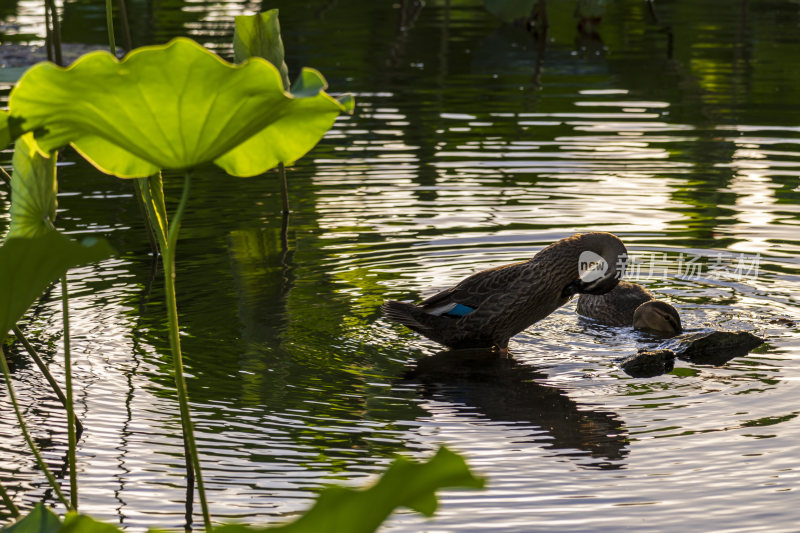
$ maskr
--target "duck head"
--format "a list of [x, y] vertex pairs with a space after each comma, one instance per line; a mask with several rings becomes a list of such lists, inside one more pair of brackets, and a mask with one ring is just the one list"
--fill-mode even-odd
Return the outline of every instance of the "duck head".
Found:
[[570, 238], [575, 240], [575, 248], [578, 253], [576, 262], [577, 272], [577, 278], [572, 280], [562, 291], [562, 297], [570, 297], [577, 293], [598, 295], [607, 293], [616, 287], [624, 271], [627, 260], [627, 251], [621, 240], [613, 234], [602, 232], [594, 232], [574, 236]]
[[661, 336], [670, 337], [680, 334], [682, 331], [682, 327], [680, 317], [676, 309], [666, 302], [656, 300], [652, 300], [642, 304], [634, 310], [633, 325], [634, 329], [647, 331]]

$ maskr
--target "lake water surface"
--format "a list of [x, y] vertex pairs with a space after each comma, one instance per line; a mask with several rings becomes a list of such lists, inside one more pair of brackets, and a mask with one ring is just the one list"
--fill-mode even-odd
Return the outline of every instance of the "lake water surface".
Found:
[[[262, 7], [279, 7], [290, 72], [306, 64], [324, 72], [332, 93], [352, 92], [358, 101], [355, 115], [341, 118], [319, 146], [289, 170], [291, 214], [287, 239], [281, 237], [280, 195], [275, 173], [243, 181], [210, 168], [198, 169], [178, 251], [178, 296], [189, 385], [212, 515], [257, 524], [277, 523], [303, 509], [326, 482], [363, 486], [398, 453], [424, 459], [442, 443], [462, 453], [489, 484], [485, 492], [444, 491], [440, 510], [432, 521], [406, 511], [393, 516], [384, 530], [401, 532], [484, 531], [798, 531], [800, 473], [800, 130], [800, 4], [774, 1], [666, 1], [616, 0], [582, 8], [601, 10], [602, 22], [579, 32], [575, 2], [550, 0], [548, 39], [538, 42], [521, 27], [503, 26], [477, 1], [386, 2], [279, 1]], [[77, 410], [86, 427], [78, 449], [81, 510], [140, 532], [150, 526], [181, 528], [184, 524], [183, 465], [179, 415], [172, 384], [162, 293], [129, 182], [104, 177], [69, 152], [59, 170], [59, 226], [73, 234], [102, 233], [121, 252], [114, 260], [70, 272], [72, 338]], [[630, 379], [613, 360], [643, 347], [643, 337], [577, 317], [573, 301], [511, 341], [512, 359], [474, 363], [381, 318], [378, 306], [386, 299], [421, 299], [483, 268], [529, 258], [555, 240], [590, 229], [619, 234], [636, 260], [628, 274], [679, 310], [685, 327], [747, 330], [767, 339], [763, 346], [718, 368], [678, 361], [674, 372], [656, 378]], [[255, 2], [142, 2], [131, 2], [134, 37], [141, 45], [187, 34], [229, 57], [233, 15], [263, 8]], [[24, 353], [14, 346], [13, 369], [27, 417], [50, 465], [63, 472], [67, 437], [64, 412]], [[5, 393], [0, 393], [0, 479], [26, 508], [47, 495], [46, 485], [23, 447]], [[60, 298], [56, 287], [30, 311], [25, 328], [61, 377]], [[104, 38], [102, 3], [67, 2], [64, 8], [64, 39], [102, 45]], [[0, 9], [0, 31], [7, 35], [41, 34], [41, 2], [22, 0]], [[7, 224], [8, 190], [0, 186], [1, 227]], [[165, 177], [168, 198], [177, 199], [182, 180]]]

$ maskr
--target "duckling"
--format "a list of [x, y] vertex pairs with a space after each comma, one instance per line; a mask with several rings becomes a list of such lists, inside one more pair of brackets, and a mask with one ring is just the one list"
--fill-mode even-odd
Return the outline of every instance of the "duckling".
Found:
[[683, 332], [680, 316], [675, 308], [671, 305], [665, 302], [658, 300], [651, 300], [640, 305], [636, 310], [633, 317], [633, 328], [637, 330], [644, 330], [665, 337], [670, 337], [678, 335]]
[[621, 281], [614, 289], [601, 295], [582, 294], [579, 298], [576, 309], [578, 314], [594, 319], [604, 324], [614, 326], [633, 326], [634, 329], [648, 331], [664, 337], [671, 337], [679, 334], [683, 331], [679, 314], [675, 308], [668, 303], [654, 299], [652, 294], [641, 286], [625, 281]]
[[492, 268], [473, 274], [454, 286], [438, 293], [417, 304], [394, 301], [383, 303], [382, 310], [387, 318], [402, 324], [434, 341], [452, 348], [494, 348], [506, 353], [510, 338], [547, 316], [578, 293], [599, 295], [608, 292], [616, 286], [627, 259], [626, 248], [619, 238], [609, 233], [594, 232], [574, 235], [556, 242], [539, 252], [530, 260]]

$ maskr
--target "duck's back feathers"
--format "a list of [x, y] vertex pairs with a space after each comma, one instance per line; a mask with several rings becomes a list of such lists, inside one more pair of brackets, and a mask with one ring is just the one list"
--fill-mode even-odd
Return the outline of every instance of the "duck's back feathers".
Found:
[[633, 322], [633, 317], [636, 310], [641, 304], [653, 299], [653, 295], [641, 286], [621, 280], [618, 285], [611, 291], [601, 295], [581, 294], [577, 303], [576, 312], [580, 315], [595, 319], [604, 324], [612, 326], [631, 326]]
[[475, 309], [479, 307], [488, 296], [508, 289], [514, 282], [519, 280], [521, 272], [528, 261], [499, 266], [478, 272], [466, 278], [456, 285], [431, 296], [421, 302], [418, 306], [430, 311], [441, 306], [445, 306], [453, 303], [463, 305]]
[[453, 302], [433, 308], [424, 308], [411, 303], [395, 301], [387, 301], [382, 305], [381, 309], [385, 316], [394, 321], [405, 325], [417, 331], [427, 330], [439, 327], [451, 320], [456, 320], [472, 313], [475, 309], [465, 305]]

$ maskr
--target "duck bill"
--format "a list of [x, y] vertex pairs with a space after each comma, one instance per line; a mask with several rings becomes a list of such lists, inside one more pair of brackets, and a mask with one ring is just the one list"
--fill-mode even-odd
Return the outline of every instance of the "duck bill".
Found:
[[611, 275], [587, 281], [579, 277], [566, 286], [562, 291], [562, 298], [568, 298], [576, 294], [604, 294], [615, 288], [619, 281], [615, 275]]

